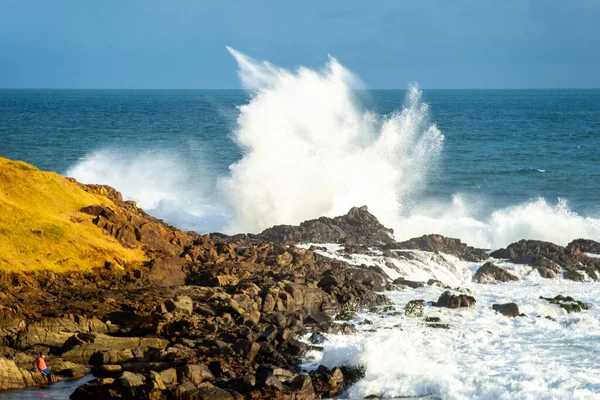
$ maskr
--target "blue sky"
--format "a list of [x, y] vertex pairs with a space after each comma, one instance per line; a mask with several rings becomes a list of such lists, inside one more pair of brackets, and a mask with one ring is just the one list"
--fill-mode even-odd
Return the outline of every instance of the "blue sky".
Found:
[[324, 65], [329, 53], [355, 73], [371, 88], [405, 88], [409, 82], [416, 81], [424, 88], [600, 88], [600, 0], [463, 0], [333, 1], [135, 0], [82, 1], [78, 0], [0, 0], [0, 88], [239, 88], [235, 62], [224, 46], [230, 46], [248, 55], [287, 67]]

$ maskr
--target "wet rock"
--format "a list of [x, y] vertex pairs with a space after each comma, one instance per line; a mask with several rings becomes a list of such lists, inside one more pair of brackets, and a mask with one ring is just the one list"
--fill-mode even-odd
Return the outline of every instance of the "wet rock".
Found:
[[291, 390], [295, 399], [300, 400], [311, 400], [315, 399], [315, 392], [311, 378], [307, 375], [303, 374], [296, 377], [289, 383], [289, 387]]
[[485, 250], [472, 247], [463, 243], [458, 239], [443, 237], [445, 236], [434, 234], [430, 234], [418, 238], [414, 238], [404, 242], [395, 243], [385, 248], [398, 249], [415, 249], [437, 253], [442, 253], [452, 255], [464, 260], [473, 262], [485, 260], [488, 256]]
[[470, 307], [474, 305], [476, 301], [474, 297], [465, 294], [453, 295], [451, 292], [447, 291], [442, 294], [438, 300], [434, 305], [438, 307], [453, 308], [451, 309], [459, 308], [463, 308]]
[[536, 269], [542, 278], [551, 279], [556, 277], [556, 273], [553, 269], [545, 267], [537, 267]]
[[592, 240], [584, 239], [576, 239], [567, 245], [567, 249], [570, 251], [576, 249], [582, 252], [594, 254], [600, 254], [600, 243]]
[[578, 282], [582, 282], [585, 281], [585, 275], [582, 273], [578, 271], [574, 270], [568, 270], [563, 272], [563, 278], [566, 279]]
[[442, 282], [438, 280], [433, 279], [429, 279], [427, 282], [427, 285], [432, 286], [436, 286], [442, 288], [446, 288], [447, 286]]
[[315, 371], [310, 374], [315, 392], [320, 398], [331, 398], [337, 396], [342, 390], [344, 382], [344, 376], [340, 368], [334, 368], [331, 370], [321, 364]]
[[[597, 270], [600, 265], [600, 259], [596, 259], [589, 257], [575, 244], [569, 247], [565, 247], [547, 242], [532, 240], [522, 240], [508, 246], [507, 248], [498, 250], [490, 254], [492, 257], [509, 259], [512, 262], [531, 265], [531, 266], [549, 268], [558, 273], [562, 269], [572, 270], [583, 269], [590, 266]], [[581, 247], [587, 247], [582, 242]], [[576, 280], [579, 277], [575, 276]]]
[[548, 301], [552, 304], [556, 304], [565, 310], [567, 313], [580, 312], [583, 310], [588, 310], [592, 308], [592, 304], [582, 302], [577, 300], [570, 296], [557, 295], [553, 298], [549, 298], [541, 297], [540, 298]]
[[493, 283], [514, 281], [519, 280], [519, 277], [494, 264], [490, 262], [486, 262], [482, 267], [481, 266], [473, 276], [473, 282], [484, 284], [489, 283]]
[[405, 311], [405, 315], [408, 317], [412, 317], [419, 318], [423, 317], [424, 313], [424, 300], [412, 300], [408, 302], [404, 309]]
[[393, 230], [387, 228], [380, 224], [376, 217], [369, 213], [367, 207], [353, 207], [346, 215], [333, 218], [322, 217], [318, 219], [303, 222], [298, 226], [281, 225], [268, 228], [256, 237], [260, 239], [287, 245], [301, 243], [344, 243], [350, 245], [359, 244], [367, 246], [377, 246], [394, 243]]
[[393, 281], [393, 284], [398, 285], [403, 285], [412, 288], [417, 288], [424, 287], [426, 283], [422, 282], [414, 281], [407, 280], [403, 278], [398, 278]]
[[495, 304], [492, 306], [493, 310], [494, 310], [503, 315], [510, 317], [515, 317], [520, 316], [520, 312], [517, 304], [513, 303], [507, 303], [503, 304]]
[[430, 328], [439, 329], [450, 329], [450, 325], [446, 323], [427, 323], [426, 326]]

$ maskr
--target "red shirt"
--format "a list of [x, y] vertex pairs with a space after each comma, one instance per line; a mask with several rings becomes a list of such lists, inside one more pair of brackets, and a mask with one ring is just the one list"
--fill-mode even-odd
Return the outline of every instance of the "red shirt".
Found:
[[37, 364], [38, 370], [42, 371], [46, 369], [47, 367], [46, 363], [44, 358], [40, 357], [39, 356], [37, 360]]

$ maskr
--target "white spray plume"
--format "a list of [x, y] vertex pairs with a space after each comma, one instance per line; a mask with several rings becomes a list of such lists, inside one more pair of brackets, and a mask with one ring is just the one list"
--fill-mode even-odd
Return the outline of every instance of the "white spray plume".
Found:
[[366, 205], [383, 221], [392, 222], [397, 219], [408, 196], [415, 195], [423, 183], [430, 167], [434, 165], [442, 148], [443, 137], [437, 128], [428, 122], [428, 107], [421, 100], [421, 93], [415, 86], [409, 89], [405, 105], [401, 110], [381, 119], [357, 106], [352, 92], [358, 80], [332, 57], [321, 72], [302, 67], [296, 71], [282, 69], [265, 62], [258, 62], [230, 48], [229, 50], [238, 63], [240, 78], [246, 88], [256, 90], [250, 102], [241, 107], [234, 138], [244, 152], [243, 158], [230, 167], [231, 175], [219, 183], [235, 214], [228, 231], [256, 232], [275, 224], [295, 224], [309, 218], [345, 214], [353, 205]]
[[480, 210], [477, 202], [456, 193], [451, 202], [436, 203], [420, 195], [428, 175], [437, 163], [444, 139], [438, 129], [429, 122], [429, 113], [416, 86], [409, 88], [404, 105], [398, 104], [398, 111], [384, 117], [363, 110], [354, 99], [355, 88], [360, 86], [360, 81], [333, 58], [320, 71], [303, 68], [292, 71], [250, 58], [228, 47], [238, 64], [240, 79], [245, 87], [254, 91], [249, 103], [240, 107], [233, 138], [243, 151], [242, 160], [230, 166], [231, 175], [218, 181], [218, 193], [214, 192], [215, 172], [202, 158], [203, 149], [197, 146], [186, 154], [164, 151], [101, 149], [89, 155], [66, 172], [84, 183], [104, 183], [115, 187], [150, 213], [181, 228], [202, 232], [223, 231], [227, 233], [256, 232], [276, 224], [296, 224], [306, 219], [344, 214], [353, 206], [367, 205], [383, 224], [394, 229], [397, 241], [434, 232], [458, 238], [471, 245], [487, 248], [499, 248], [521, 239], [545, 240], [564, 245], [578, 237], [600, 240], [600, 219], [573, 213], [563, 199], [554, 205], [541, 198], [497, 210]]

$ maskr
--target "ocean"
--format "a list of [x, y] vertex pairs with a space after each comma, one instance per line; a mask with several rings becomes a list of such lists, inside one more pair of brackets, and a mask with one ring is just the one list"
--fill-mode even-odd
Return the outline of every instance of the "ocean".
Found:
[[[0, 155], [25, 161], [44, 169], [75, 177], [81, 181], [111, 184], [152, 213], [178, 226], [196, 231], [255, 232], [278, 223], [298, 223], [305, 219], [342, 214], [353, 205], [365, 205], [386, 224], [396, 229], [398, 240], [432, 232], [458, 237], [472, 245], [495, 248], [523, 238], [542, 239], [564, 244], [577, 237], [600, 238], [600, 90], [423, 90], [418, 105], [410, 104], [410, 90], [356, 90], [318, 110], [298, 108], [293, 98], [288, 103], [272, 105], [254, 101], [250, 90], [0, 90]], [[387, 128], [397, 142], [384, 144], [387, 156], [384, 160], [373, 154], [384, 143], [374, 143]], [[238, 200], [261, 209], [253, 211], [234, 203]], [[402, 110], [409, 111], [404, 121], [393, 121]], [[431, 139], [429, 128], [437, 129], [438, 137]], [[284, 93], [275, 101], [286, 102]], [[365, 129], [359, 135], [351, 129]]]
[[[151, 213], [178, 227], [199, 232], [257, 232], [276, 224], [296, 224], [306, 219], [344, 214], [353, 206], [365, 206], [402, 240], [432, 232], [458, 238], [473, 246], [496, 249], [522, 239], [541, 239], [564, 245], [576, 238], [600, 239], [600, 90], [420, 90], [412, 84], [405, 90], [370, 90], [333, 58], [322, 70], [288, 71], [254, 61], [232, 51], [240, 66], [239, 76], [246, 90], [0, 90], [0, 154], [89, 183], [110, 184]], [[472, 274], [482, 265], [424, 252], [415, 252], [411, 260], [396, 266], [389, 276], [420, 280], [434, 278], [469, 291], [478, 299], [475, 308], [457, 311], [426, 307], [426, 312], [451, 324], [451, 329], [431, 329], [400, 314], [361, 313], [352, 321], [360, 331], [352, 336], [328, 335], [322, 350], [314, 350], [306, 357], [305, 366], [363, 365], [366, 376], [345, 392], [344, 397], [359, 398], [372, 394], [388, 398], [399, 396], [450, 399], [600, 399], [600, 380], [596, 372], [600, 363], [600, 284], [589, 281], [577, 283], [560, 278], [545, 280], [531, 267], [503, 263], [522, 279], [496, 286], [471, 283]], [[443, 289], [431, 285], [414, 291], [387, 292], [400, 310], [412, 298], [436, 301]], [[567, 294], [596, 306], [590, 311], [572, 314], [539, 298]], [[526, 317], [507, 318], [492, 311], [490, 304], [515, 301]], [[386, 270], [391, 262], [382, 257], [356, 255], [355, 265], [375, 265]], [[341, 258], [336, 246], [328, 246], [322, 255]]]

